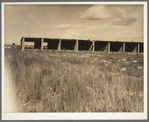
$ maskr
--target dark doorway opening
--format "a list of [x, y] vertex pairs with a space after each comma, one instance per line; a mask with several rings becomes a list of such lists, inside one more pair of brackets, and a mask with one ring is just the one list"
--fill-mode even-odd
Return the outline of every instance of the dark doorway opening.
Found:
[[61, 49], [64, 50], [74, 50], [74, 49], [76, 42], [75, 40], [62, 40], [61, 43]]
[[140, 52], [144, 52], [144, 48], [143, 50], [144, 47], [144, 44], [142, 43], [140, 43]]
[[108, 42], [96, 41], [95, 42], [95, 51], [107, 51], [107, 48]]
[[121, 51], [122, 52], [123, 43], [121, 42], [111, 42], [110, 47], [110, 51], [114, 52], [118, 52]]
[[91, 49], [92, 51], [91, 47], [92, 49], [91, 45], [92, 47], [92, 42], [90, 41], [79, 40], [79, 48], [78, 49], [82, 51], [89, 51]]
[[59, 43], [59, 39], [46, 39], [43, 41], [47, 42], [47, 47], [43, 47], [48, 49], [51, 50], [57, 50], [58, 48]]
[[37, 49], [41, 49], [41, 39], [34, 39], [34, 48]]
[[136, 52], [137, 44], [138, 43], [127, 43], [129, 42], [125, 43], [125, 52]]

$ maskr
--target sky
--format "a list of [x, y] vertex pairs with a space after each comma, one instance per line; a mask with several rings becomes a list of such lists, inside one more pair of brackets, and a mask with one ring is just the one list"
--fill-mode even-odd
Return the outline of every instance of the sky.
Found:
[[82, 4], [78, 5], [73, 4], [67, 5], [59, 5], [61, 4], [53, 5], [48, 4], [44, 5], [40, 5], [36, 4], [32, 5], [26, 4], [19, 5], [11, 4], [5, 4], [4, 9], [4, 43], [7, 44], [13, 44], [11, 43], [20, 44], [21, 37], [34, 37], [53, 38], [76, 39], [84, 39], [112, 41], [128, 41], [143, 42], [143, 5], [124, 5], [126, 4], [118, 5], [99, 5], [101, 4], [89, 5]]

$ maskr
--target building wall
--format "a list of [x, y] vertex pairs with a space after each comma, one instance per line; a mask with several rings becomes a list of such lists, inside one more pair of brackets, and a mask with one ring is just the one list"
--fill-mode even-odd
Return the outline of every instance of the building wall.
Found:
[[115, 52], [143, 52], [143, 47], [144, 47], [143, 43], [131, 42], [120, 42], [102, 41], [95, 41], [85, 40], [81, 40], [69, 39], [71, 40], [65, 39], [58, 39], [36, 38], [23, 38], [22, 37], [21, 42], [22, 47], [21, 45], [22, 50], [24, 50], [25, 44], [25, 42], [34, 42], [34, 47], [35, 49], [39, 49], [43, 50], [43, 43], [47, 43], [47, 49], [61, 50], [67, 50], [84, 51], [98, 51]]

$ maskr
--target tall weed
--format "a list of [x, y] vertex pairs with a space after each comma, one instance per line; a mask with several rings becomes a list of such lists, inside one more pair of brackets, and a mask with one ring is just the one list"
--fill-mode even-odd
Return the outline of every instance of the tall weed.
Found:
[[[21, 102], [22, 106], [22, 112], [143, 112], [143, 76], [137, 77], [131, 75], [129, 76], [124, 73], [120, 72], [114, 68], [114, 64], [110, 64], [107, 66], [102, 62], [95, 56], [90, 56], [87, 58], [82, 55], [69, 55], [66, 53], [58, 52], [54, 52], [53, 55], [49, 52], [33, 51], [25, 51], [27, 52], [16, 51], [12, 56], [12, 58], [7, 60], [12, 73], [13, 78], [15, 82], [16, 90], [17, 88], [16, 94], [18, 94], [18, 98]], [[107, 58], [112, 58], [113, 54], [111, 56], [107, 56]], [[94, 57], [97, 59], [93, 62]]]

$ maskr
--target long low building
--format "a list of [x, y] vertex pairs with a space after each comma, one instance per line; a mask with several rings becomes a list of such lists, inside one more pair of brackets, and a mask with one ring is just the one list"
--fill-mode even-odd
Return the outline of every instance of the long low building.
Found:
[[143, 52], [144, 43], [142, 42], [133, 42], [115, 41], [110, 41], [94, 40], [90, 40], [72, 39], [67, 39], [49, 38], [36, 38], [22, 37], [21, 40], [21, 49], [24, 50], [25, 48], [25, 42], [34, 42], [34, 49], [39, 49], [44, 50], [44, 43], [47, 43], [47, 48], [45, 49], [52, 50], [66, 50], [83, 51], [98, 51], [115, 52]]

